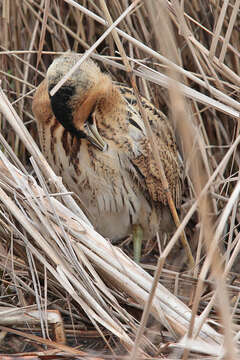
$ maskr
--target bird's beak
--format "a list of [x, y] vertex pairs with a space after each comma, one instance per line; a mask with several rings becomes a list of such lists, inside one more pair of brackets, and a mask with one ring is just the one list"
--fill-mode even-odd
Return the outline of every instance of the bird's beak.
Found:
[[93, 118], [93, 122], [91, 124], [87, 122], [84, 124], [84, 128], [87, 138], [89, 141], [90, 142], [99, 149], [99, 150], [104, 151], [107, 149], [107, 144], [102, 138], [99, 133], [94, 119]]

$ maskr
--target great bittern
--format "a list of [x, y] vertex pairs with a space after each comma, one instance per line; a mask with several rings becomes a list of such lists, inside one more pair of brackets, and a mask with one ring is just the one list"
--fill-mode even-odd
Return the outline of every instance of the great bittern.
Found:
[[[124, 86], [114, 84], [110, 77], [101, 71], [94, 61], [89, 59], [83, 62], [80, 66], [54, 95], [50, 97], [50, 91], [75, 64], [79, 59], [79, 55], [75, 53], [67, 53], [55, 59], [48, 69], [46, 77], [37, 89], [33, 102], [33, 112], [37, 121], [42, 151], [57, 174], [62, 177], [64, 182], [69, 189], [79, 195], [81, 201], [90, 214], [94, 226], [100, 234], [112, 240], [122, 239], [133, 232], [133, 228], [141, 230], [143, 240], [153, 238], [158, 231], [169, 232], [175, 228], [160, 178], [159, 170], [153, 156], [152, 150], [138, 109], [137, 102], [132, 89]], [[176, 207], [179, 206], [181, 195], [181, 167], [178, 160], [175, 138], [172, 128], [166, 116], [144, 98], [140, 98], [155, 138], [159, 153]], [[135, 257], [139, 260], [139, 250]]]

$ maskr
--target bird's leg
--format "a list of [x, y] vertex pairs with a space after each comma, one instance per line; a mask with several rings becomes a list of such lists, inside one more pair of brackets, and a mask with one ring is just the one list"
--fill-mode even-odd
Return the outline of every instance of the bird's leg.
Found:
[[141, 254], [143, 235], [143, 231], [142, 227], [138, 224], [134, 224], [136, 225], [133, 225], [133, 247], [134, 261], [137, 263], [139, 263], [141, 258]]

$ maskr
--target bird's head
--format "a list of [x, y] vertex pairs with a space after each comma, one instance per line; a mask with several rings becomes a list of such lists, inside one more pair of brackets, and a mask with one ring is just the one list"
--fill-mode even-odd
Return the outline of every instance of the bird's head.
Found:
[[86, 138], [99, 149], [103, 151], [106, 149], [107, 145], [99, 134], [94, 114], [95, 107], [100, 98], [106, 97], [109, 90], [112, 86], [112, 81], [106, 74], [102, 73], [98, 66], [90, 59], [84, 61], [55, 94], [51, 96], [50, 92], [54, 87], [73, 67], [80, 59], [80, 55], [71, 52], [63, 55], [55, 59], [48, 69], [47, 76], [48, 91], [50, 99], [52, 110], [56, 118], [68, 131], [77, 136], [82, 138]]

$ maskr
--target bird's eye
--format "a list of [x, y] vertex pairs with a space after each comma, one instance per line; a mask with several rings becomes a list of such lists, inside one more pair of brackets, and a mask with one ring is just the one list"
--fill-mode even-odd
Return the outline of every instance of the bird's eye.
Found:
[[91, 126], [94, 122], [94, 108], [90, 113], [87, 119], [86, 118], [86, 123], [85, 122], [84, 127], [87, 122], [88, 126], [89, 124]]

